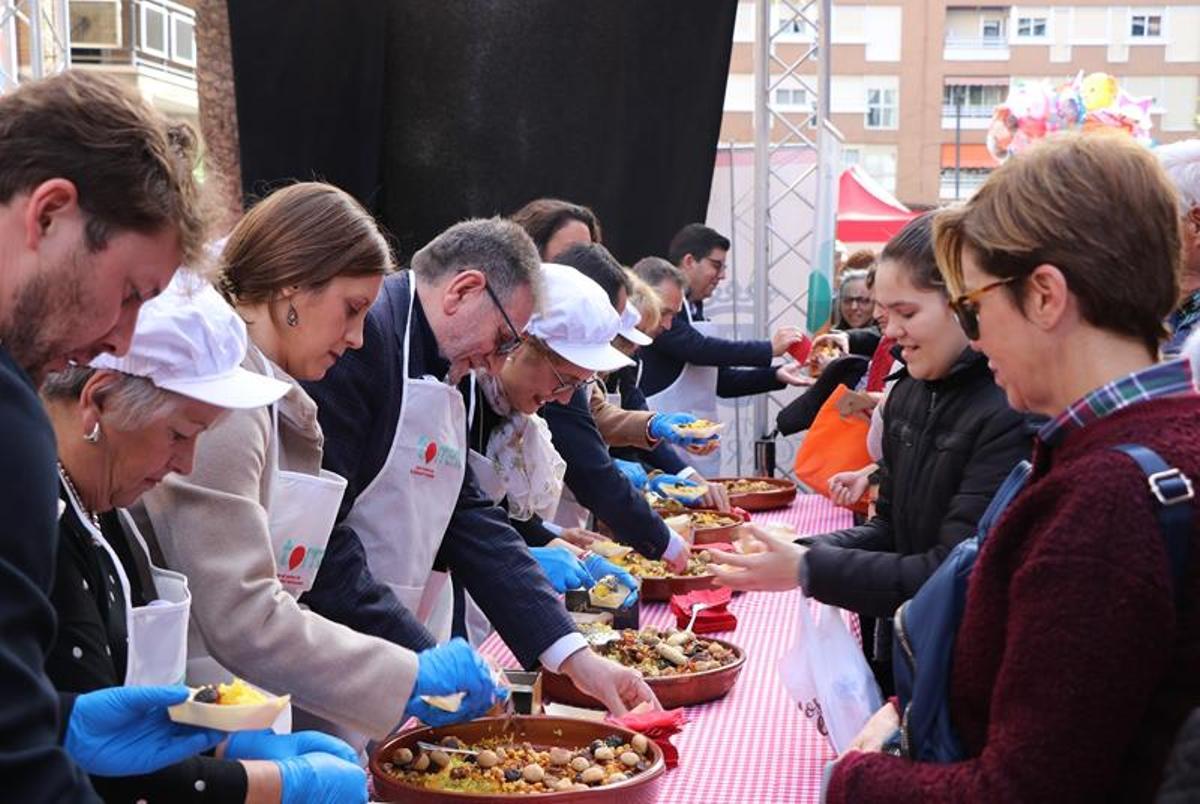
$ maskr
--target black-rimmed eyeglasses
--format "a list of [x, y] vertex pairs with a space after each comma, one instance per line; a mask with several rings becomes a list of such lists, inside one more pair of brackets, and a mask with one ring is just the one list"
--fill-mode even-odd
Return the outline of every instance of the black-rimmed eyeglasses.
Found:
[[488, 295], [500, 313], [511, 334], [511, 338], [505, 341], [497, 343], [494, 351], [497, 356], [505, 356], [510, 354], [520, 347], [523, 338], [504, 309], [490, 285], [485, 283], [485, 289]]
[[573, 394], [579, 389], [586, 386], [595, 381], [595, 376], [588, 377], [581, 380], [568, 381], [558, 370], [554, 364], [552, 356], [543, 352], [543, 356], [549, 365], [559, 384], [550, 392], [550, 396], [557, 397], [569, 391]]

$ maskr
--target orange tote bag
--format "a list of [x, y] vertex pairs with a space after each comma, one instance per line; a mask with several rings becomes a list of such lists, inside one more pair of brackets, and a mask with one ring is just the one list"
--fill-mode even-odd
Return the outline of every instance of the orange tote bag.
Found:
[[[822, 495], [829, 496], [828, 480], [836, 473], [861, 469], [872, 462], [867, 447], [867, 437], [870, 424], [857, 418], [844, 418], [838, 411], [838, 401], [849, 391], [845, 385], [839, 385], [820, 408], [795, 458], [794, 471], [798, 480]], [[869, 505], [868, 494], [850, 509], [866, 515]]]

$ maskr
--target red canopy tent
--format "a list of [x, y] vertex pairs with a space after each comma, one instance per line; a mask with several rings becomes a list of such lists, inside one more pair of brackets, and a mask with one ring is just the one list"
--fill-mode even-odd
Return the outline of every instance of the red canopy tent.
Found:
[[836, 238], [843, 242], [885, 242], [902, 229], [905, 224], [919, 214], [908, 209], [857, 165], [844, 170], [840, 177], [836, 229]]

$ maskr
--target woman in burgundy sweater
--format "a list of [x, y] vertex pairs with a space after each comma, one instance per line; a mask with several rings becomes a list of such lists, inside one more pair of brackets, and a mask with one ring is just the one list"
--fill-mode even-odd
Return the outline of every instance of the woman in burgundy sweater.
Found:
[[1156, 364], [1163, 320], [1175, 302], [1180, 240], [1175, 194], [1151, 153], [1129, 139], [1094, 135], [1052, 138], [1000, 167], [966, 206], [939, 215], [937, 234], [939, 264], [955, 299], [960, 321], [975, 348], [986, 354], [1013, 407], [1052, 416], [1038, 434], [1030, 483], [1008, 508], [986, 540], [974, 569], [954, 650], [948, 698], [952, 720], [966, 752], [965, 760], [948, 764], [919, 763], [878, 752], [898, 723], [895, 707], [885, 705], [832, 768], [826, 793], [828, 802], [963, 802], [1148, 800], [1157, 786], [1168, 749], [1185, 714], [1200, 703], [1200, 648], [1195, 501], [1191, 501], [1193, 529], [1187, 568], [1177, 590], [1144, 472], [1128, 457], [1111, 449], [1117, 444], [1143, 444], [1194, 480], [1200, 481], [1200, 403], [1185, 361]]

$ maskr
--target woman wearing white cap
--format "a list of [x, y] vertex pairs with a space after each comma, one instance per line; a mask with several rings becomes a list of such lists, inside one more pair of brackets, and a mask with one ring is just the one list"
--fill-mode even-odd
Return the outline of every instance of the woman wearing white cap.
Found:
[[[634, 291], [629, 272], [619, 266], [602, 244], [600, 221], [590, 208], [560, 199], [540, 198], [526, 204], [510, 217], [533, 238], [543, 260], [575, 267], [602, 286], [620, 316], [618, 331], [622, 344], [629, 346], [628, 354], [652, 343], [652, 338], [639, 328], [640, 312], [630, 301]], [[675, 426], [695, 421], [695, 417], [686, 412], [643, 415], [645, 410], [626, 411], [598, 385], [591, 390], [589, 405], [594, 422], [605, 442], [611, 447], [654, 450], [665, 440], [697, 455], [709, 454], [718, 446], [715, 438], [706, 442], [682, 435]], [[700, 485], [695, 481], [704, 480], [692, 469], [680, 466], [680, 476], [665, 476], [656, 482], [659, 489], [672, 485]], [[568, 489], [559, 522], [573, 522], [586, 519], [587, 513]], [[636, 488], [647, 487], [648, 479], [644, 470], [635, 462], [621, 461], [618, 466]], [[710, 507], [728, 508], [727, 496], [719, 484], [710, 484], [703, 503]], [[567, 527], [568, 533], [579, 535], [582, 528]], [[612, 278], [619, 287], [608, 283]]]
[[[235, 674], [267, 690], [291, 694], [294, 705], [348, 736], [382, 738], [411, 714], [436, 725], [477, 716], [491, 706], [498, 695], [488, 665], [461, 640], [415, 654], [394, 640], [358, 632], [307, 609], [298, 601], [318, 573], [346, 481], [321, 469], [323, 436], [313, 401], [296, 380], [319, 380], [344, 351], [361, 347], [365, 317], [391, 264], [388, 248], [370, 215], [347, 194], [327, 184], [303, 183], [280, 189], [251, 209], [230, 234], [220, 257], [219, 289], [248, 328], [250, 345], [243, 368], [287, 381], [290, 390], [272, 409], [234, 411], [212, 427], [198, 447], [190, 476], [172, 475], [143, 497], [135, 513], [152, 533], [169, 567], [188, 575], [193, 595], [187, 678], [193, 683], [210, 683]], [[459, 710], [449, 713], [431, 708], [423, 696], [466, 693]], [[397, 604], [390, 618], [404, 625], [405, 611]]]
[[615, 574], [634, 588], [636, 584], [625, 571], [561, 538], [564, 529], [548, 521], [554, 514], [562, 490], [565, 464], [554, 448], [546, 423], [534, 414], [548, 401], [566, 402], [577, 389], [593, 381], [597, 373], [632, 364], [630, 360], [610, 345], [620, 323], [601, 287], [574, 269], [555, 264], [543, 264], [544, 296], [542, 310], [530, 319], [521, 345], [509, 355], [498, 376], [480, 375], [474, 383], [466, 383], [471, 452], [468, 457], [480, 487], [496, 501], [505, 505], [515, 528], [524, 536], [553, 586], [559, 591], [587, 586], [607, 574]]
[[[181, 271], [164, 294], [143, 308], [128, 354], [98, 357], [91, 368], [75, 367], [49, 376], [40, 391], [58, 441], [61, 509], [59, 546], [52, 598], [59, 626], [46, 663], [46, 672], [60, 692], [84, 693], [108, 687], [179, 684], [185, 676], [190, 595], [186, 577], [154, 566], [130, 516], [123, 510], [170, 472], [189, 473], [198, 437], [227, 410], [268, 406], [288, 391], [288, 384], [239, 368], [247, 348], [245, 326], [207, 283]], [[286, 736], [264, 733], [234, 733], [220, 749], [225, 759], [197, 756], [143, 777], [92, 777], [98, 792], [108, 800], [181, 800], [201, 789], [220, 801], [232, 801], [365, 800], [365, 777], [350, 746], [326, 734], [307, 732]]]

